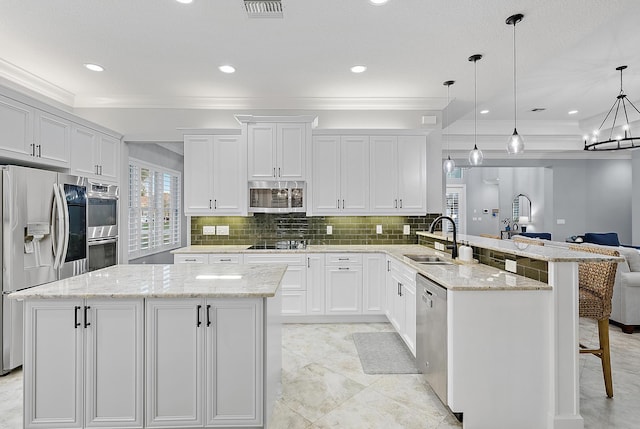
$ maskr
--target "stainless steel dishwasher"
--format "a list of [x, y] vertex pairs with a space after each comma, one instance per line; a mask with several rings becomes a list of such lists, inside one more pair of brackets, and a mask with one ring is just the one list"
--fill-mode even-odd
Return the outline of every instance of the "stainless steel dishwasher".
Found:
[[416, 337], [416, 357], [418, 368], [424, 375], [429, 384], [444, 404], [448, 406], [447, 399], [447, 292], [445, 288], [419, 274], [417, 280], [416, 318], [417, 322]]

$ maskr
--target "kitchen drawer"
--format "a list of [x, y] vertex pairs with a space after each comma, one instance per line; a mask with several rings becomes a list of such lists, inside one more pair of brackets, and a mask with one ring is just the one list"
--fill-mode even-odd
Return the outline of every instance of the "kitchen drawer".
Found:
[[190, 264], [188, 263], [197, 264], [203, 264], [208, 263], [208, 255], [204, 254], [174, 254], [174, 264]]
[[282, 315], [302, 315], [306, 314], [306, 291], [282, 291]]
[[209, 254], [208, 261], [209, 264], [218, 264], [223, 263], [240, 264], [242, 261], [242, 255], [238, 254]]
[[390, 270], [396, 273], [399, 277], [403, 279], [403, 284], [409, 284], [415, 287], [416, 283], [416, 278], [417, 272], [411, 268], [407, 265], [394, 259], [390, 259]]
[[327, 266], [342, 265], [362, 265], [363, 261], [362, 254], [350, 253], [327, 253], [325, 263]]
[[278, 264], [297, 265], [306, 266], [306, 255], [301, 253], [285, 253], [281, 254], [244, 254], [244, 264], [266, 264], [273, 263]]

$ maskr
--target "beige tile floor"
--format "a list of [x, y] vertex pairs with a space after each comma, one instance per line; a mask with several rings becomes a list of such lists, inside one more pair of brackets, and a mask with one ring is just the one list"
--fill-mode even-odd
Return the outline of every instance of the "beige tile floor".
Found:
[[[269, 429], [312, 429], [336, 427], [354, 429], [396, 428], [449, 429], [461, 427], [422, 379], [421, 375], [367, 375], [363, 373], [351, 335], [355, 332], [389, 331], [393, 328], [388, 324], [316, 324], [312, 325], [285, 325], [283, 332], [283, 395], [276, 405], [273, 422]], [[600, 362], [597, 358], [585, 355], [580, 357], [581, 407], [586, 429], [616, 428], [623, 429], [638, 428], [640, 419], [640, 332], [630, 335], [621, 333], [619, 328], [611, 327], [611, 341], [614, 389], [614, 399], [608, 399], [604, 393]], [[0, 378], [0, 429], [22, 428], [22, 372], [18, 370]], [[581, 343], [597, 342], [596, 324], [588, 320], [581, 320]]]

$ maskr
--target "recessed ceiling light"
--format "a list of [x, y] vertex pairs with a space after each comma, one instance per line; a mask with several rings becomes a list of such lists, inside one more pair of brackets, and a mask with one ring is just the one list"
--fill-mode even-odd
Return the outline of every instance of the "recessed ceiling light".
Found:
[[388, 0], [369, 0], [370, 3], [374, 5], [382, 5], [388, 2]]
[[178, 2], [184, 4], [189, 4], [193, 2], [193, 0], [175, 0]]
[[85, 63], [84, 66], [89, 70], [97, 72], [101, 72], [104, 71], [104, 67], [100, 65], [91, 63]]
[[483, 114], [484, 115], [489, 113], [489, 110], [484, 109], [486, 110], [482, 110], [481, 109], [480, 114]]
[[230, 65], [221, 65], [223, 66], [219, 66], [219, 70], [224, 73], [231, 74], [229, 73], [233, 73], [236, 71], [235, 67], [234, 67]]
[[571, 110], [569, 111], [568, 112], [569, 115], [574, 115], [578, 113], [578, 110]]
[[352, 66], [350, 70], [354, 73], [361, 73], [367, 70], [367, 67], [363, 65], [354, 65], [356, 66]]

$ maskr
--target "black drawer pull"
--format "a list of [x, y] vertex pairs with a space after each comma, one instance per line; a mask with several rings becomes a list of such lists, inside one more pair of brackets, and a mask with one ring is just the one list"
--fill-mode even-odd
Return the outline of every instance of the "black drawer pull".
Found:
[[79, 306], [75, 306], [74, 309], [74, 328], [76, 329], [81, 325], [78, 321], [78, 309], [79, 311], [81, 307]]
[[210, 314], [211, 305], [207, 305], [206, 308], [206, 326], [208, 327], [211, 325]]
[[88, 306], [85, 306], [84, 309], [84, 328], [86, 328], [91, 325], [89, 321], [88, 323], [88, 316], [87, 318], [88, 310], [92, 307]]
[[202, 307], [201, 305], [197, 305], [197, 327], [200, 327], [202, 323], [201, 324], [200, 311]]

